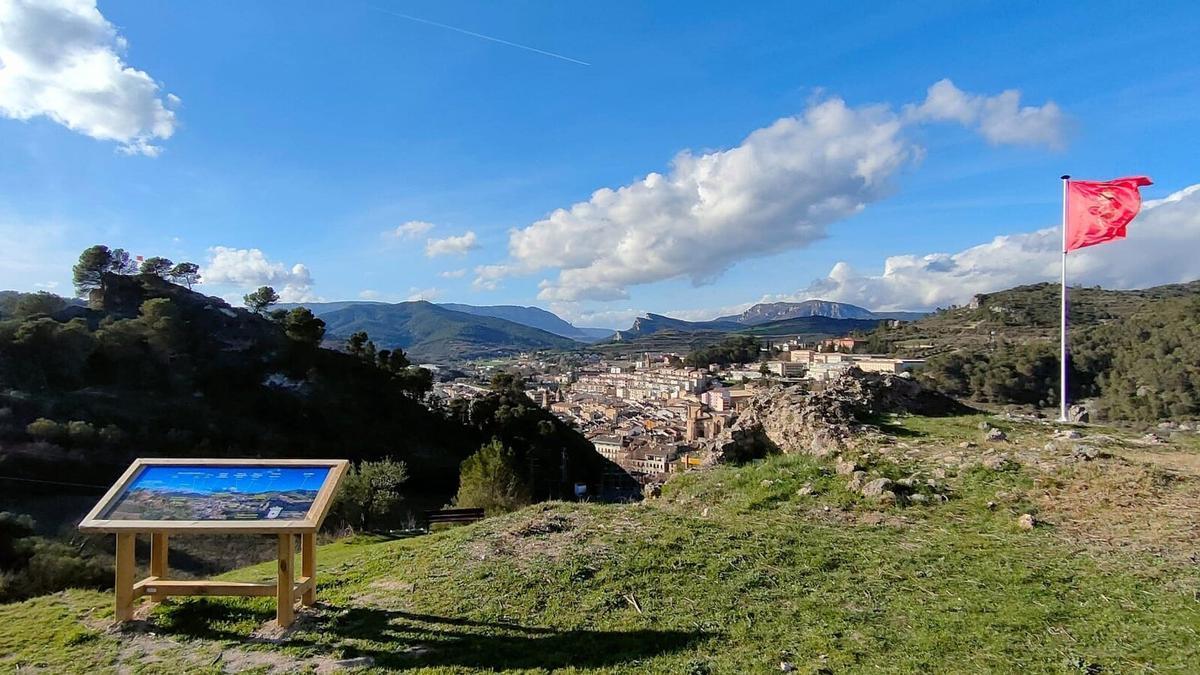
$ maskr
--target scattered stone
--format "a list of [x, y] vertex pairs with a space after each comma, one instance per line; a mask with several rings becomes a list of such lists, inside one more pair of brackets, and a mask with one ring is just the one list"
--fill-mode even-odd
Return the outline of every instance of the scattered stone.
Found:
[[1026, 513], [1018, 517], [1017, 524], [1020, 529], [1028, 531], [1034, 529], [1038, 523], [1032, 514]]
[[645, 496], [652, 498], [656, 498], [661, 497], [662, 493], [662, 486], [658, 484], [655, 484], [648, 487], [644, 492]]
[[796, 667], [793, 663], [786, 661], [782, 661], [779, 666], [780, 671], [785, 672], [792, 672], [796, 671]]
[[940, 479], [945, 479], [947, 475], [945, 469], [940, 467], [932, 470], [931, 475], [932, 473], [933, 478]]
[[920, 493], [915, 493], [909, 496], [909, 501], [914, 504], [926, 504], [930, 501], [927, 495]]
[[896, 494], [890, 490], [884, 490], [878, 495], [878, 500], [881, 505], [888, 506], [895, 505], [898, 499]]
[[997, 503], [994, 501], [988, 501], [986, 505], [987, 509], [990, 510], [994, 511], [997, 507]]
[[802, 496], [808, 496], [814, 494], [814, 487], [809, 483], [804, 484], [806, 485], [801, 486], [797, 492], [797, 495]]
[[1077, 440], [1082, 438], [1083, 434], [1077, 430], [1071, 429], [1069, 430], [1062, 430], [1055, 433], [1056, 437], [1069, 440]]
[[1141, 441], [1144, 443], [1157, 445], [1165, 443], [1164, 439], [1155, 433], [1148, 433], [1142, 437]]
[[1185, 422], [1187, 421], [1179, 423], [1178, 427], [1180, 431], [1185, 431], [1189, 432], [1197, 430], [1197, 426], [1191, 422]]
[[857, 492], [861, 490], [865, 481], [867, 474], [863, 471], [854, 471], [846, 486], [849, 491], [853, 492]]
[[1016, 464], [1005, 454], [986, 455], [982, 460], [982, 465], [986, 468], [995, 471], [1002, 471], [1012, 467]]
[[1007, 440], [1007, 435], [1002, 430], [995, 428], [990, 428], [985, 435], [985, 440], [989, 442], [1002, 442]]
[[[864, 497], [881, 497], [883, 492], [888, 491], [892, 484], [892, 480], [885, 478], [878, 478], [864, 485], [861, 491]], [[894, 500], [895, 496], [893, 492], [892, 496]]]
[[710, 508], [706, 507], [701, 511], [701, 516], [707, 518], [709, 514], [709, 509]]
[[959, 442], [958, 447], [964, 449], [968, 449], [972, 448], [977, 447], [976, 443], [969, 441], [964, 441], [960, 443]]
[[838, 457], [835, 467], [836, 474], [841, 475], [850, 475], [859, 469], [855, 462]]
[[374, 666], [374, 658], [367, 656], [351, 658], [334, 661], [331, 665], [335, 670], [346, 669], [369, 668]]
[[1078, 445], [1073, 448], [1072, 457], [1081, 461], [1091, 461], [1101, 457], [1101, 452], [1097, 449], [1091, 446], [1083, 445]]
[[987, 421], [982, 421], [978, 423], [977, 427], [980, 431], [984, 431], [984, 432], [988, 431], [994, 427]]
[[773, 485], [774, 481], [769, 479], [765, 479], [760, 482], [760, 486], [763, 487], [769, 487]]
[[1178, 426], [1175, 422], [1171, 421], [1165, 421], [1158, 424], [1157, 427], [1158, 429], [1169, 430], [1175, 430]]

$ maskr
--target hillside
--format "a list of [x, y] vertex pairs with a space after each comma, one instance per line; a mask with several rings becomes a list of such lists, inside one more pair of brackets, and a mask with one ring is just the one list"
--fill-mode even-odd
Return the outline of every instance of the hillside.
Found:
[[[98, 494], [137, 457], [337, 457], [357, 461], [391, 458], [406, 463], [410, 484], [404, 502], [383, 526], [401, 525], [409, 512], [444, 506], [458, 490], [460, 464], [485, 443], [498, 437], [512, 452], [519, 473], [537, 499], [563, 496], [579, 481], [597, 487], [606, 464], [583, 437], [517, 391], [494, 391], [475, 400], [469, 417], [422, 403], [431, 383], [428, 371], [416, 367], [388, 368], [344, 352], [319, 348], [319, 322], [301, 312], [265, 317], [148, 275], [108, 275], [96, 310], [70, 305], [49, 315], [39, 313], [0, 316], [0, 511], [32, 515], [42, 535], [58, 537], [90, 508]], [[0, 599], [13, 572], [5, 553], [5, 527], [0, 517]], [[219, 550], [190, 561], [194, 568], [231, 568]], [[43, 581], [62, 577], [54, 568], [37, 571]]]
[[671, 331], [679, 333], [686, 333], [707, 331], [730, 332], [738, 330], [743, 327], [735, 321], [723, 321], [719, 320], [696, 322], [677, 319], [663, 315], [649, 313], [644, 316], [636, 318], [628, 330], [618, 331], [614, 339], [618, 341], [630, 341], [656, 333], [666, 331]]
[[[111, 597], [98, 591], [72, 591], [0, 607], [0, 667], [67, 673], [133, 669], [144, 673], [326, 671], [353, 664], [370, 670], [439, 673], [522, 671], [694, 673], [845, 672], [1196, 672], [1200, 667], [1197, 543], [1193, 516], [1200, 507], [1200, 442], [1191, 431], [1156, 445], [1116, 429], [1078, 426], [1075, 441], [1038, 421], [969, 416], [945, 418], [900, 417], [881, 421], [883, 434], [865, 436], [851, 460], [870, 478], [888, 476], [908, 498], [890, 506], [847, 487], [860, 478], [841, 474], [836, 461], [795, 454], [685, 474], [667, 483], [662, 496], [639, 505], [547, 504], [437, 534], [393, 541], [358, 539], [321, 547], [317, 609], [302, 612], [293, 631], [275, 630], [270, 600], [187, 599], [139, 612], [146, 619], [123, 630], [109, 629]], [[228, 575], [243, 580], [270, 578], [274, 566], [265, 564]], [[982, 421], [1005, 431], [1008, 441], [983, 441]], [[1018, 526], [1018, 515], [1036, 516], [1032, 531]]]
[[327, 339], [342, 341], [357, 331], [365, 331], [380, 348], [403, 348], [414, 360], [439, 362], [451, 359], [465, 359], [536, 349], [568, 349], [579, 345], [576, 341], [546, 331], [499, 318], [462, 313], [424, 301], [391, 304], [373, 303], [356, 303], [318, 315], [327, 323]]
[[[1022, 342], [1055, 339], [1059, 331], [1060, 289], [1057, 284], [1040, 283], [977, 296], [969, 305], [946, 309], [886, 331], [887, 339], [899, 350], [905, 353], [918, 354], [924, 351], [943, 349], [947, 346], [960, 347], [988, 344], [996, 340]], [[1069, 325], [1073, 328], [1085, 328], [1104, 324], [1129, 317], [1149, 303], [1168, 299], [1193, 297], [1200, 292], [1200, 280], [1184, 284], [1173, 284], [1137, 290], [1109, 290], [1096, 287], [1069, 289]]]
[[616, 331], [612, 329], [577, 327], [553, 313], [537, 307], [506, 305], [478, 306], [454, 303], [439, 303], [439, 306], [452, 310], [478, 316], [489, 316], [540, 329], [558, 335], [582, 342], [593, 342], [611, 337]]

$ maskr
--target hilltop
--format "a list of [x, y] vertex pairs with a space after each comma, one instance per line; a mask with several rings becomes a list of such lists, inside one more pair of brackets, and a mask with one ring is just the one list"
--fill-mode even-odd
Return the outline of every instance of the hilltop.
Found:
[[[111, 598], [102, 592], [71, 591], [0, 607], [0, 666], [60, 672], [91, 672], [132, 668], [148, 673], [326, 670], [347, 666], [432, 673], [561, 670], [568, 672], [765, 673], [793, 667], [799, 672], [1193, 672], [1200, 668], [1197, 544], [1193, 517], [1200, 505], [1200, 438], [1186, 431], [1164, 443], [1105, 426], [1061, 428], [1028, 419], [964, 415], [944, 418], [901, 416], [878, 419], [841, 458], [794, 454], [686, 473], [665, 484], [661, 496], [636, 505], [544, 504], [448, 531], [401, 540], [353, 539], [321, 547], [319, 604], [285, 634], [273, 629], [271, 600], [190, 599], [140, 612], [145, 620], [119, 632], [108, 627]], [[867, 487], [886, 478], [902, 499], [884, 504]], [[269, 579], [274, 568], [267, 563], [230, 574], [234, 579]], [[1029, 513], [1032, 530], [1019, 524]]]
[[[887, 331], [887, 337], [898, 351], [908, 354], [919, 354], [952, 345], [956, 347], [987, 345], [998, 339], [1019, 342], [1058, 339], [1060, 312], [1060, 286], [1050, 283], [1039, 283], [976, 296], [969, 305], [946, 308]], [[1157, 302], [1193, 297], [1200, 293], [1200, 280], [1182, 284], [1174, 284], [1136, 290], [1112, 290], [1095, 287], [1070, 288], [1068, 324], [1074, 329], [1084, 329], [1126, 319]]]

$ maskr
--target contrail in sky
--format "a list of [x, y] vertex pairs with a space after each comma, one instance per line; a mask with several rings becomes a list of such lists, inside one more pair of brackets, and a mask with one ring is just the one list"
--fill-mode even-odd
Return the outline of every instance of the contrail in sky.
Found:
[[464, 29], [409, 15], [373, 6], [368, 5], [369, 9], [412, 21], [464, 34], [504, 45], [555, 58], [584, 66], [589, 66], [592, 64], [563, 55], [529, 46], [516, 43]]

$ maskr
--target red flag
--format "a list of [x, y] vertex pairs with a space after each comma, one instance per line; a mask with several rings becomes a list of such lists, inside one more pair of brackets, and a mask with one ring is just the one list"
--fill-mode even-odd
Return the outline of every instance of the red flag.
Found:
[[1127, 224], [1137, 215], [1141, 206], [1139, 187], [1151, 185], [1151, 180], [1143, 176], [1121, 178], [1108, 181], [1068, 181], [1066, 237], [1066, 250], [1073, 250], [1125, 237]]

